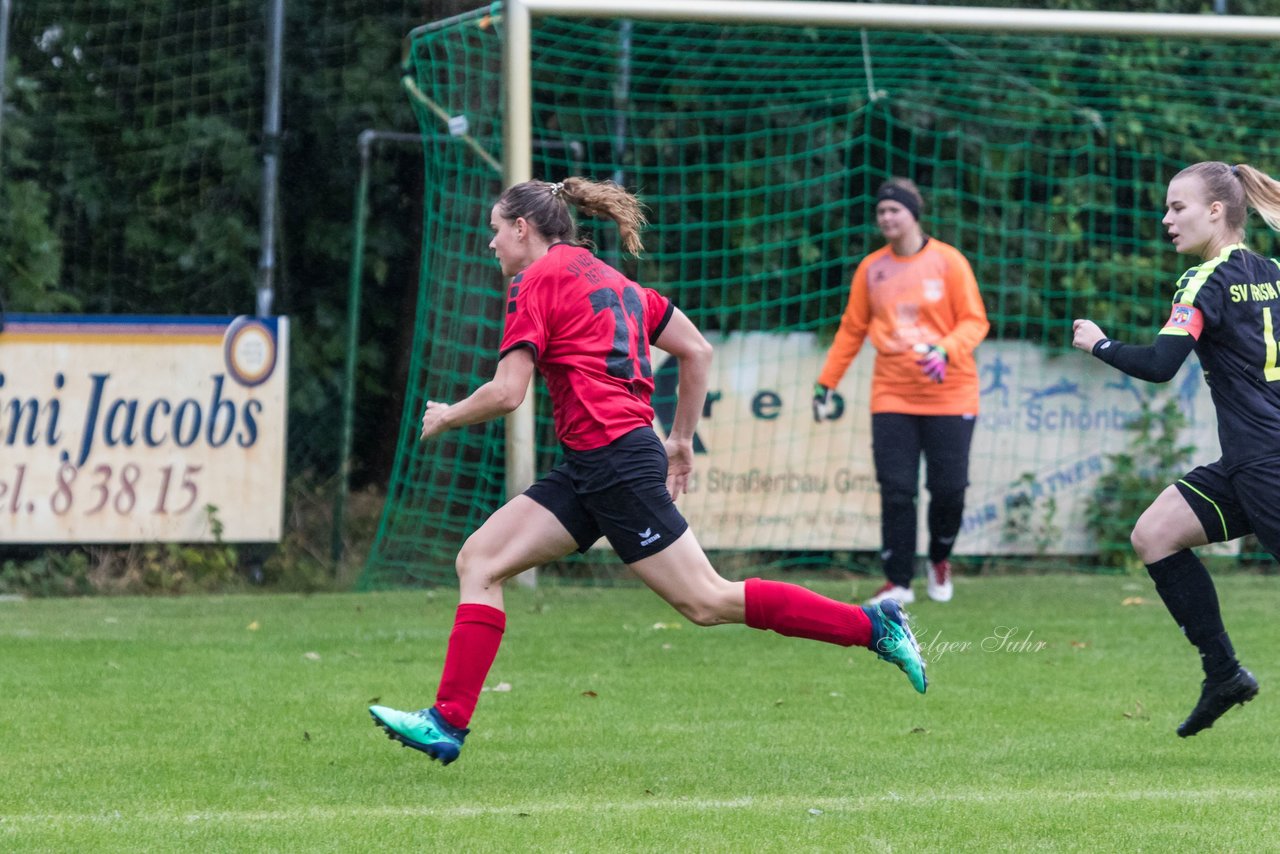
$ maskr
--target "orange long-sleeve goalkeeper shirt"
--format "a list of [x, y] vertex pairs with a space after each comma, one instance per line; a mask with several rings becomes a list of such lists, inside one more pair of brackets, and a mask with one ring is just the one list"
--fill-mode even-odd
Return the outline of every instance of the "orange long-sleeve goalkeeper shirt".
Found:
[[[871, 412], [928, 415], [977, 415], [979, 403], [979, 379], [973, 352], [990, 328], [972, 268], [958, 249], [930, 237], [920, 251], [906, 258], [896, 255], [888, 245], [866, 256], [858, 266], [853, 277], [848, 304], [818, 380], [819, 384], [835, 389], [868, 336], [877, 353], [872, 377]], [[926, 377], [915, 361], [920, 357], [911, 349], [918, 343], [941, 345], [949, 354], [945, 380], [938, 384]]]

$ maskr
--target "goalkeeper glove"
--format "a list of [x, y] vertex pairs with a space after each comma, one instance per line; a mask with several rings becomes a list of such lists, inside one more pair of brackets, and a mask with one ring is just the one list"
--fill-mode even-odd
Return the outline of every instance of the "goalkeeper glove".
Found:
[[948, 363], [947, 351], [942, 346], [919, 343], [914, 346], [914, 351], [919, 357], [916, 362], [926, 376], [935, 383], [940, 383], [944, 381]]
[[818, 423], [831, 418], [836, 411], [837, 406], [833, 398], [832, 390], [820, 384], [815, 384], [812, 406], [814, 421]]

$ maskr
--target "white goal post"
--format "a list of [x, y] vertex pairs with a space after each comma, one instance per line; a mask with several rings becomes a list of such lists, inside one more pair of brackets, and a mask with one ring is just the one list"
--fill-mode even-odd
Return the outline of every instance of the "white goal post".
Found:
[[[503, 46], [503, 81], [506, 96], [503, 121], [503, 180], [506, 187], [532, 178], [532, 141], [531, 46], [533, 18], [543, 16], [798, 25], [950, 32], [963, 31], [1114, 36], [1166, 36], [1182, 38], [1260, 40], [1280, 40], [1280, 17], [1006, 9], [986, 7], [961, 7], [770, 0], [508, 0], [504, 4], [506, 39]], [[506, 479], [508, 498], [524, 491], [535, 478], [534, 406], [532, 388], [520, 407], [506, 418]]]

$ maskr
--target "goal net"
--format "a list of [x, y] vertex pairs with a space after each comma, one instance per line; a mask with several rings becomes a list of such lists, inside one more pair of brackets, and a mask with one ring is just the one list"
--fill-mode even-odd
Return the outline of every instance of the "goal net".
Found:
[[[726, 574], [795, 566], [869, 569], [879, 546], [879, 503], [870, 451], [868, 400], [873, 350], [866, 346], [838, 389], [845, 407], [837, 420], [815, 425], [808, 404], [859, 259], [883, 244], [875, 228], [875, 190], [889, 176], [910, 177], [925, 194], [924, 229], [970, 258], [990, 317], [991, 334], [978, 350], [982, 407], [972, 449], [967, 507], [956, 556], [1056, 566], [1122, 564], [1135, 516], [1169, 478], [1218, 455], [1213, 409], [1195, 358], [1166, 386], [1137, 383], [1069, 347], [1073, 317], [1091, 317], [1114, 337], [1147, 343], [1167, 316], [1175, 278], [1193, 262], [1169, 248], [1160, 222], [1168, 178], [1191, 162], [1210, 159], [1280, 170], [1272, 124], [1280, 71], [1267, 41], [884, 29], [537, 17], [531, 39], [533, 176], [553, 181], [572, 174], [617, 181], [638, 193], [651, 211], [646, 254], [639, 260], [619, 254], [613, 223], [581, 222], [603, 256], [639, 282], [668, 294], [717, 346], [711, 396], [698, 430], [696, 483], [679, 505]], [[504, 429], [501, 422], [460, 430], [427, 444], [415, 441], [425, 399], [458, 400], [492, 376], [503, 319], [505, 284], [487, 246], [489, 209], [503, 187], [502, 9], [496, 6], [412, 33], [405, 80], [422, 128], [426, 168], [424, 254], [412, 368], [390, 497], [364, 580], [368, 586], [449, 581], [460, 543], [506, 498]], [[607, 553], [563, 561], [551, 574], [590, 579], [618, 577], [620, 564]], [[558, 457], [544, 393], [538, 385], [535, 471], [545, 473]], [[674, 363], [655, 353], [659, 433], [670, 423], [676, 382]], [[1248, 239], [1254, 249], [1274, 255], [1272, 232], [1253, 218]]]

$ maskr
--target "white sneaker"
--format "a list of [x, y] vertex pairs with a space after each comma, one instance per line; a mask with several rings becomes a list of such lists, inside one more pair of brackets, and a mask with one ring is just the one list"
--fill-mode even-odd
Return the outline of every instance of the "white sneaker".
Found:
[[953, 585], [951, 577], [951, 563], [945, 559], [930, 565], [927, 575], [927, 594], [930, 599], [939, 602], [949, 602], [953, 596]]
[[911, 588], [898, 586], [891, 582], [886, 582], [874, 595], [865, 601], [863, 605], [876, 605], [887, 599], [892, 599], [903, 605], [914, 603], [915, 597]]

